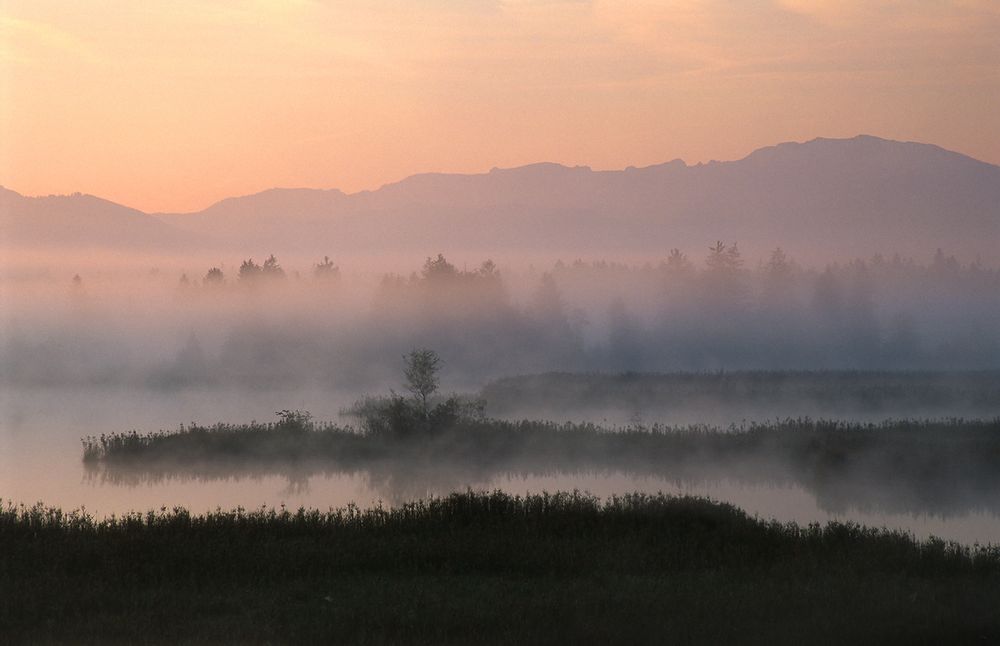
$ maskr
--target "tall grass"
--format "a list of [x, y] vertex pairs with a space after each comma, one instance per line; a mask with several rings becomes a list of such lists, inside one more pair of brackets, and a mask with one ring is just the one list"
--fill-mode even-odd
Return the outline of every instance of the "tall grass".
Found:
[[667, 641], [710, 643], [798, 643], [954, 641], [1000, 637], [1000, 551], [994, 547], [966, 547], [937, 540], [917, 541], [907, 534], [840, 523], [803, 527], [756, 520], [731, 506], [698, 499], [632, 494], [601, 500], [579, 492], [524, 497], [468, 492], [387, 509], [289, 510], [285, 509], [235, 510], [193, 515], [180, 508], [102, 519], [48, 508], [5, 505], [0, 512], [0, 632], [7, 642], [127, 642], [522, 643], [661, 643]]

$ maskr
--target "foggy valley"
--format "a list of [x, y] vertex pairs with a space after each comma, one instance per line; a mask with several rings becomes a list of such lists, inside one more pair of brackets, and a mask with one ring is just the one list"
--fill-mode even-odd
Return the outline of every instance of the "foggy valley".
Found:
[[[579, 490], [612, 502], [625, 492], [721, 500], [759, 518], [799, 524], [855, 522], [907, 532], [911, 542], [945, 537], [956, 545], [994, 544], [1000, 534], [1000, 511], [995, 500], [1000, 402], [1000, 270], [995, 261], [997, 213], [974, 200], [990, 200], [996, 168], [918, 145], [912, 154], [959, 167], [982, 192], [947, 202], [948, 209], [970, 208], [968, 218], [933, 218], [930, 201], [914, 211], [911, 193], [823, 234], [822, 208], [801, 211], [787, 195], [779, 198], [789, 222], [752, 227], [754, 201], [739, 198], [742, 222], [690, 213], [653, 225], [663, 199], [637, 188], [653, 173], [701, 172], [678, 164], [593, 177], [590, 170], [541, 166], [476, 176], [420, 176], [369, 194], [280, 190], [222, 202], [200, 214], [151, 216], [87, 196], [30, 198], [4, 193], [4, 240], [13, 244], [0, 265], [1, 492], [12, 527], [52, 513], [11, 503], [40, 500], [112, 525], [135, 511], [292, 508], [405, 509], [415, 501], [453, 500], [456, 492], [494, 491], [526, 496]], [[804, 154], [816, 163], [795, 173], [829, 174], [830, 150], [883, 164], [912, 146], [863, 138], [777, 147], [707, 172], [767, 190], [761, 176]], [[518, 244], [530, 222], [539, 222], [539, 247]], [[900, 231], [899, 217], [909, 218], [904, 237], [886, 237], [877, 231]], [[926, 177], [911, 168], [903, 173], [924, 186]], [[414, 357], [431, 360], [421, 378]], [[683, 198], [719, 209], [702, 195]], [[546, 240], [546, 225], [567, 235]], [[617, 207], [618, 217], [596, 217]]]
[[604, 260], [502, 268], [488, 259], [466, 270], [438, 254], [406, 273], [355, 272], [330, 260], [296, 268], [247, 259], [243, 271], [235, 260], [220, 268], [154, 269], [127, 274], [105, 270], [98, 262], [45, 268], [43, 275], [4, 280], [4, 323], [0, 337], [1, 379], [9, 386], [85, 387], [141, 384], [152, 389], [216, 388], [283, 389], [311, 386], [354, 393], [396, 383], [400, 356], [413, 347], [435, 348], [447, 365], [448, 386], [472, 391], [492, 380], [520, 374], [550, 372], [693, 372], [747, 370], [871, 370], [996, 371], [1000, 360], [1000, 271], [979, 261], [963, 262], [939, 250], [924, 260], [878, 256], [811, 268], [778, 249], [758, 260], [744, 259], [737, 243], [719, 243], [695, 256], [675, 249], [658, 262], [633, 265]]
[[1000, 644], [1000, 75], [1000, 9], [987, 0], [816, 2], [493, 0], [486, 2], [289, 2], [4, 0], [0, 5], [0, 644]]
[[[472, 486], [536, 490], [554, 476], [598, 492], [618, 477], [648, 491], [706, 485], [752, 490], [777, 486], [772, 497], [813, 496], [812, 516], [867, 514], [874, 508], [918, 532], [925, 521], [905, 520], [900, 512], [940, 515], [960, 524], [994, 507], [988, 495], [954, 492], [948, 504], [897, 492], [864, 476], [844, 474], [818, 491], [808, 468], [795, 476], [763, 450], [731, 464], [694, 455], [660, 464], [532, 461], [530, 450], [502, 464], [356, 464], [346, 469], [323, 462], [219, 465], [193, 458], [182, 468], [155, 468], [167, 478], [84, 472], [79, 465], [79, 439], [134, 430], [146, 433], [190, 423], [268, 421], [281, 409], [309, 410], [317, 419], [363, 430], [349, 413], [357, 401], [401, 389], [403, 357], [414, 348], [432, 348], [441, 359], [441, 389], [478, 403], [483, 418], [595, 423], [609, 430], [667, 425], [714, 428], [739, 435], [745, 424], [809, 418], [874, 423], [889, 419], [997, 418], [1000, 404], [1000, 276], [998, 270], [977, 260], [965, 263], [939, 249], [922, 260], [883, 255], [812, 267], [778, 249], [759, 259], [745, 258], [737, 243], [716, 242], [695, 256], [673, 248], [661, 260], [637, 265], [605, 260], [502, 266], [490, 260], [460, 268], [438, 253], [406, 272], [355, 270], [329, 258], [293, 267], [272, 256], [191, 268], [191, 258], [167, 269], [103, 265], [100, 259], [6, 275], [2, 343], [6, 472], [9, 490], [39, 491], [39, 483], [13, 481], [45, 462], [68, 474], [45, 499], [119, 514], [133, 507], [134, 493], [108, 491], [142, 482], [154, 488], [150, 505], [176, 504], [177, 486], [203, 492], [190, 499], [195, 508], [213, 509], [220, 482], [265, 478], [240, 503], [307, 501], [331, 479], [365, 477], [346, 486], [355, 498], [404, 501]], [[982, 529], [950, 529], [955, 535], [983, 541], [991, 534]], [[774, 513], [774, 504], [758, 502], [756, 508]]]

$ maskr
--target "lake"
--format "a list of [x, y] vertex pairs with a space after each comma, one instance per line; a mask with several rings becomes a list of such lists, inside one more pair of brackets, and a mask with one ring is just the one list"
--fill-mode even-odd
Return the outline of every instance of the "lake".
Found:
[[[818, 492], [782, 478], [730, 478], [715, 472], [701, 476], [695, 471], [657, 476], [612, 472], [529, 474], [492, 474], [480, 477], [447, 473], [406, 473], [371, 470], [300, 474], [291, 469], [282, 474], [231, 472], [147, 479], [111, 478], [86, 468], [81, 459], [81, 437], [136, 429], [141, 432], [175, 428], [182, 423], [270, 421], [278, 409], [308, 409], [320, 420], [339, 420], [339, 411], [355, 399], [353, 394], [305, 390], [279, 391], [218, 390], [209, 392], [95, 388], [66, 390], [60, 389], [7, 390], [0, 394], [0, 496], [6, 502], [33, 504], [38, 501], [67, 510], [82, 508], [98, 516], [181, 506], [195, 512], [242, 507], [303, 507], [325, 509], [354, 503], [360, 506], [395, 505], [413, 499], [467, 489], [501, 489], [515, 494], [580, 489], [602, 497], [636, 491], [703, 496], [733, 504], [756, 516], [802, 524], [838, 520], [907, 530], [922, 538], [931, 535], [967, 543], [1000, 543], [1000, 516], [994, 501], [970, 499], [946, 513], [938, 507], [922, 509], [910, 500], [905, 512], [876, 502], [867, 505]], [[674, 411], [670, 418], [646, 420], [683, 424], [694, 422], [698, 411]], [[737, 421], [715, 410], [708, 421], [719, 425]]]

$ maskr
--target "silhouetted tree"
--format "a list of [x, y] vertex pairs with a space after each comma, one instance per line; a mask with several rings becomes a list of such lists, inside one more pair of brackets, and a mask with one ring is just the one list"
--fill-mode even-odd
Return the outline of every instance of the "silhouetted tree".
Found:
[[568, 365], [579, 359], [582, 346], [582, 329], [586, 322], [582, 311], [568, 309], [564, 301], [561, 291], [552, 274], [544, 273], [531, 301], [528, 313], [534, 324], [533, 342], [538, 344], [538, 357], [545, 356]]
[[435, 259], [428, 257], [422, 270], [422, 277], [427, 280], [431, 281], [454, 278], [459, 274], [457, 268], [446, 260], [443, 255], [439, 253]]
[[726, 274], [734, 274], [742, 267], [743, 261], [736, 242], [730, 246], [725, 245], [720, 240], [715, 245], [709, 248], [710, 253], [706, 260], [706, 264], [710, 272]]
[[743, 260], [736, 243], [726, 246], [720, 241], [709, 249], [710, 253], [706, 259], [707, 270], [703, 275], [704, 284], [700, 296], [708, 317], [720, 317], [734, 323], [730, 318], [744, 307], [748, 290], [741, 274]]
[[666, 261], [660, 264], [659, 273], [662, 278], [662, 294], [664, 298], [660, 303], [661, 313], [661, 321], [664, 327], [661, 331], [661, 335], [665, 333], [678, 341], [660, 346], [665, 348], [669, 345], [678, 348], [682, 346], [690, 347], [676, 336], [690, 326], [685, 320], [694, 314], [698, 287], [695, 280], [697, 271], [690, 259], [680, 249], [674, 248], [669, 251]]
[[241, 282], [251, 282], [257, 279], [261, 276], [262, 272], [261, 266], [255, 263], [252, 258], [249, 258], [242, 262], [238, 272], [238, 277]]
[[488, 259], [482, 263], [477, 273], [482, 277], [493, 279], [494, 278], [499, 278], [499, 272], [495, 264], [492, 260]]
[[204, 285], [221, 285], [224, 281], [224, 273], [219, 267], [211, 267], [208, 271], [203, 280]]
[[415, 349], [404, 357], [405, 366], [404, 371], [406, 382], [405, 387], [414, 397], [418, 402], [422, 413], [425, 419], [429, 416], [428, 398], [437, 390], [439, 381], [438, 373], [441, 363], [439, 356], [432, 350], [426, 349]]
[[561, 328], [570, 326], [561, 292], [552, 275], [546, 271], [542, 276], [538, 287], [533, 298], [532, 309], [535, 316], [545, 324]]
[[663, 266], [667, 273], [673, 277], [686, 277], [691, 275], [694, 270], [694, 265], [680, 249], [672, 248], [669, 253], [666, 261]]
[[789, 292], [792, 286], [794, 271], [794, 266], [782, 249], [778, 247], [772, 251], [770, 258], [763, 268], [763, 305], [767, 307], [774, 307], [781, 303], [786, 303], [790, 296]]
[[264, 262], [261, 268], [261, 275], [267, 278], [278, 279], [286, 277], [283, 269], [279, 264], [275, 256], [272, 253]]
[[773, 250], [769, 259], [765, 267], [766, 274], [771, 277], [778, 279], [784, 279], [791, 275], [792, 271], [792, 265], [786, 254], [780, 246]]
[[956, 273], [961, 269], [961, 265], [954, 256], [946, 256], [941, 248], [937, 248], [930, 270], [935, 274], [940, 275], [952, 274]]
[[313, 274], [315, 278], [324, 280], [334, 278], [339, 275], [339, 269], [335, 263], [328, 256], [324, 256], [323, 261], [314, 265], [313, 270]]

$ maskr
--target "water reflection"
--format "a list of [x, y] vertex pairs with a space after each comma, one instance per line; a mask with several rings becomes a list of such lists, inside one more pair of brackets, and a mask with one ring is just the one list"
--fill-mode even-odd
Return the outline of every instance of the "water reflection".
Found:
[[285, 498], [309, 498], [314, 480], [351, 479], [367, 492], [365, 498], [396, 504], [430, 495], [443, 495], [456, 490], [493, 488], [510, 484], [555, 481], [566, 482], [570, 488], [600, 488], [601, 483], [624, 482], [633, 489], [682, 492], [692, 490], [719, 491], [732, 487], [771, 491], [777, 499], [792, 490], [808, 493], [816, 509], [826, 516], [848, 516], [856, 512], [872, 515], [931, 515], [946, 519], [972, 514], [1000, 515], [1000, 475], [987, 479], [945, 472], [914, 478], [864, 469], [850, 469], [834, 472], [793, 468], [779, 461], [761, 458], [739, 462], [633, 466], [552, 468], [533, 461], [498, 466], [478, 465], [474, 467], [428, 461], [399, 459], [378, 461], [364, 465], [342, 465], [326, 460], [298, 461], [294, 463], [244, 461], [187, 463], [157, 462], [140, 465], [101, 463], [85, 466], [85, 479], [88, 484], [131, 488], [142, 487], [169, 488], [178, 484], [198, 483], [210, 490], [221, 483], [280, 482], [272, 494]]
[[[220, 508], [275, 506], [327, 508], [355, 503], [359, 505], [391, 504], [457, 490], [498, 488], [514, 493], [582, 489], [602, 497], [634, 491], [698, 495], [730, 502], [757, 516], [801, 523], [852, 520], [869, 525], [908, 529], [921, 536], [932, 534], [965, 542], [1000, 542], [1000, 460], [995, 474], [958, 468], [903, 477], [891, 465], [871, 464], [850, 471], [796, 467], [773, 461], [675, 463], [632, 467], [605, 459], [602, 464], [566, 461], [551, 469], [553, 456], [470, 468], [422, 462], [390, 461], [351, 465], [317, 461], [293, 463], [163, 464], [128, 469], [123, 467], [87, 469], [81, 462], [80, 437], [135, 428], [143, 431], [176, 427], [178, 420], [224, 420], [273, 419], [273, 411], [288, 407], [312, 410], [319, 419], [335, 419], [344, 401], [324, 392], [204, 393], [173, 394], [169, 397], [125, 390], [118, 392], [0, 391], [0, 498], [29, 504], [38, 501], [68, 509], [84, 507], [98, 516], [181, 505], [197, 513]], [[697, 418], [696, 411], [676, 411], [665, 422], [683, 424]], [[721, 424], [741, 418], [713, 420]]]
[[211, 471], [150, 471], [93, 469], [86, 471], [85, 482], [92, 492], [90, 498], [105, 513], [179, 505], [198, 511], [236, 507], [285, 506], [325, 509], [355, 503], [362, 506], [390, 505], [464, 489], [499, 489], [518, 494], [579, 489], [604, 497], [631, 491], [701, 496], [729, 502], [761, 518], [802, 523], [848, 520], [871, 526], [904, 529], [918, 536], [932, 535], [968, 543], [1000, 543], [1000, 512], [996, 501], [986, 497], [964, 499], [966, 505], [935, 510], [919, 505], [912, 495], [897, 496], [899, 489], [874, 493], [861, 483], [827, 490], [812, 489], [791, 479], [761, 473], [757, 478], [679, 475], [656, 475], [610, 471], [580, 471], [465, 473], [441, 470], [372, 468], [349, 471], [301, 464], [287, 470], [219, 468]]

